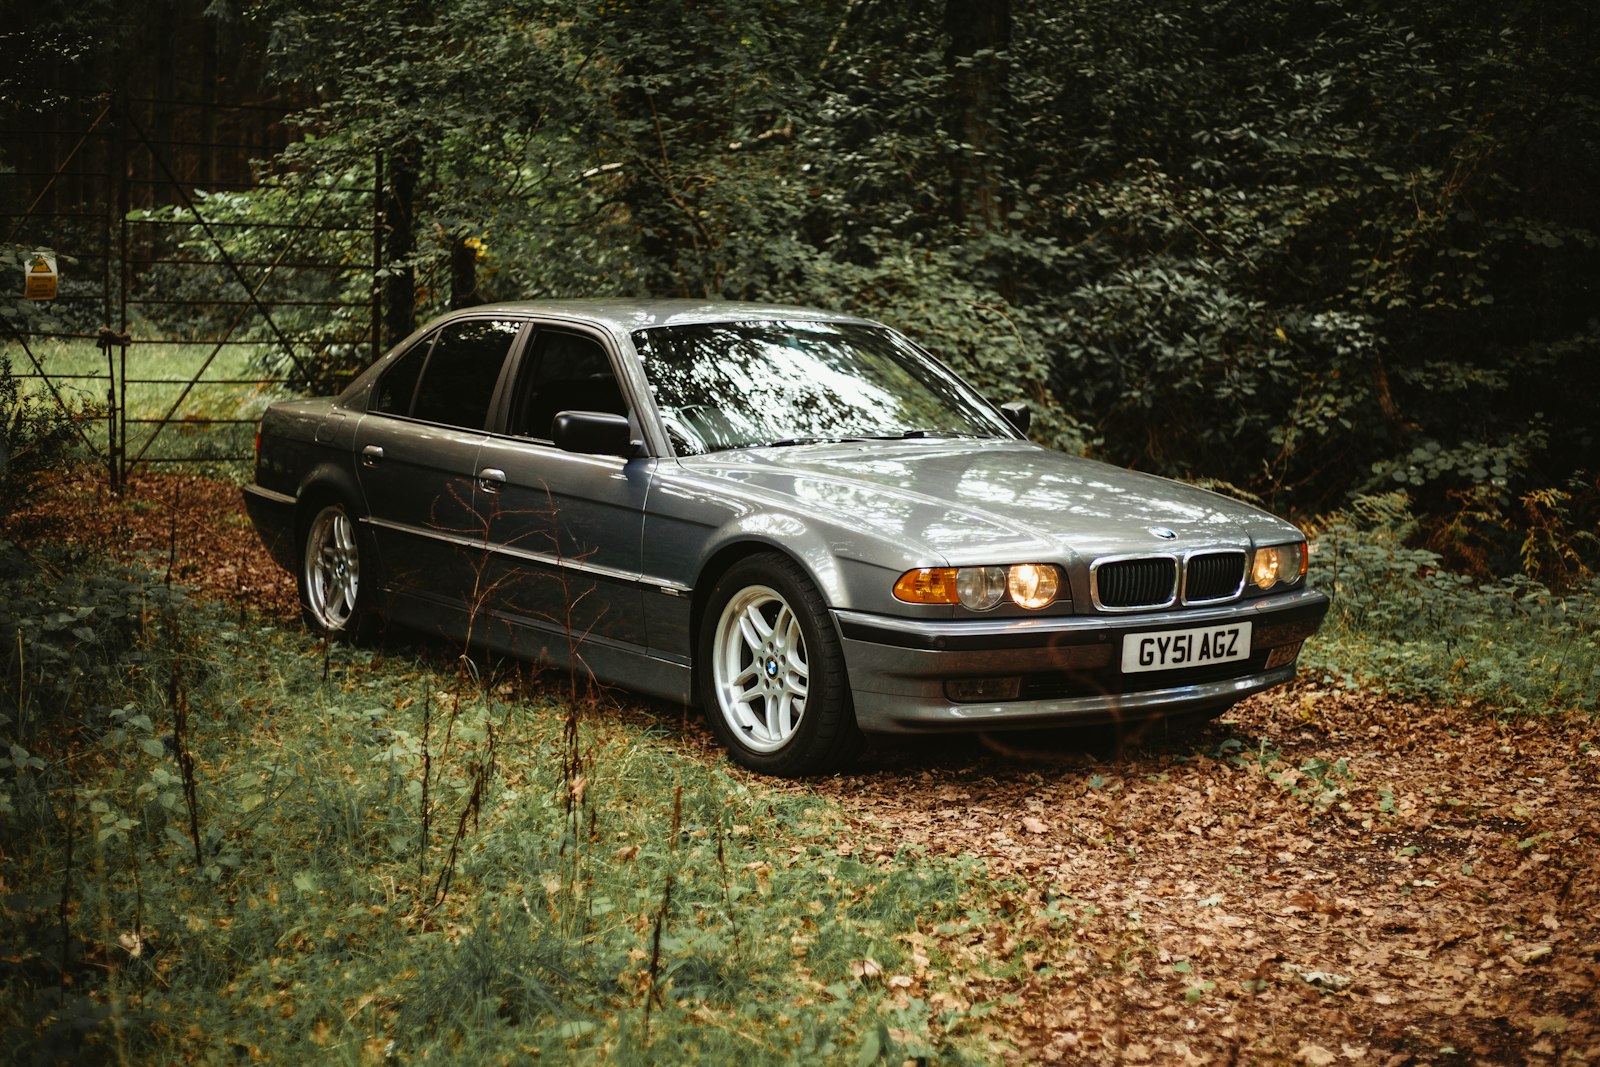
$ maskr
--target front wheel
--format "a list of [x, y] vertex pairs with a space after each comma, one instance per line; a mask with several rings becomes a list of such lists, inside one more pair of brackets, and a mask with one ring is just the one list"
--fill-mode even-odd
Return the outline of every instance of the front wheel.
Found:
[[709, 724], [736, 761], [761, 773], [799, 775], [831, 771], [849, 762], [858, 753], [862, 740], [856, 727], [842, 650], [822, 597], [797, 565], [778, 554], [763, 554], [738, 562], [717, 582], [710, 597], [702, 625], [697, 674]]
[[371, 621], [372, 574], [364, 574], [360, 531], [344, 504], [326, 503], [316, 510], [305, 529], [300, 566], [297, 576], [302, 613], [307, 625], [318, 634], [355, 641], [364, 635]]

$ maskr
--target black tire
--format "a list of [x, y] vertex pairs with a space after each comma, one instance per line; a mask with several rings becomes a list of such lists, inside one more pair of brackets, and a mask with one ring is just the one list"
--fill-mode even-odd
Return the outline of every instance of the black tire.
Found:
[[377, 584], [373, 555], [349, 508], [341, 502], [325, 500], [311, 504], [301, 530], [301, 552], [296, 574], [303, 619], [313, 632], [353, 643], [370, 635], [377, 621], [373, 606]]
[[700, 629], [696, 670], [701, 701], [711, 728], [736, 762], [762, 773], [785, 776], [825, 773], [846, 765], [859, 754], [863, 740], [855, 722], [842, 648], [823, 598], [796, 563], [777, 553], [765, 553], [740, 560], [717, 581], [707, 602]]

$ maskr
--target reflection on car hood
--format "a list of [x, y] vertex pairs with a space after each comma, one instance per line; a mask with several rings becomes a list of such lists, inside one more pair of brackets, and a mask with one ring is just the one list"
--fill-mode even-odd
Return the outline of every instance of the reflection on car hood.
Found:
[[[1248, 544], [1253, 534], [1258, 540], [1295, 535], [1294, 527], [1253, 507], [1183, 484], [1018, 442], [957, 440], [917, 440], [750, 449], [699, 457], [684, 464], [701, 474], [790, 499], [802, 512], [827, 517], [844, 527], [867, 530], [958, 563], [1080, 555], [1168, 551], [1201, 545]], [[1168, 540], [1151, 528], [1170, 530], [1176, 536]]]

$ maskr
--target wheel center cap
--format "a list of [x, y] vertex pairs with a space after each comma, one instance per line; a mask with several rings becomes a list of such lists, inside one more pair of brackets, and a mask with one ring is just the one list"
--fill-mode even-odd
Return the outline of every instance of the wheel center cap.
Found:
[[765, 672], [769, 678], [776, 678], [779, 672], [779, 667], [775, 659], [769, 658], [765, 665]]

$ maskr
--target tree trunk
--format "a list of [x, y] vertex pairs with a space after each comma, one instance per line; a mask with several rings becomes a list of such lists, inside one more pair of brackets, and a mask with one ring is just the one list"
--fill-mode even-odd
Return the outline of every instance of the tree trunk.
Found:
[[476, 272], [476, 249], [468, 243], [465, 236], [457, 235], [450, 240], [450, 267], [451, 289], [450, 307], [454, 309], [473, 306], [485, 302], [479, 293]]
[[416, 291], [412, 255], [415, 249], [414, 214], [416, 185], [418, 181], [420, 148], [413, 143], [400, 146], [389, 156], [384, 194], [384, 212], [387, 237], [385, 244], [385, 262], [390, 272], [384, 280], [384, 305], [385, 347], [392, 346], [411, 332], [415, 325]]
[[994, 153], [1004, 144], [1003, 116], [1008, 100], [1009, 50], [1012, 24], [1010, 0], [946, 0], [944, 11], [945, 29], [950, 41], [945, 58], [951, 78], [946, 130], [960, 145], [951, 160], [953, 221], [978, 233], [1002, 228], [1005, 217], [1000, 162]]

